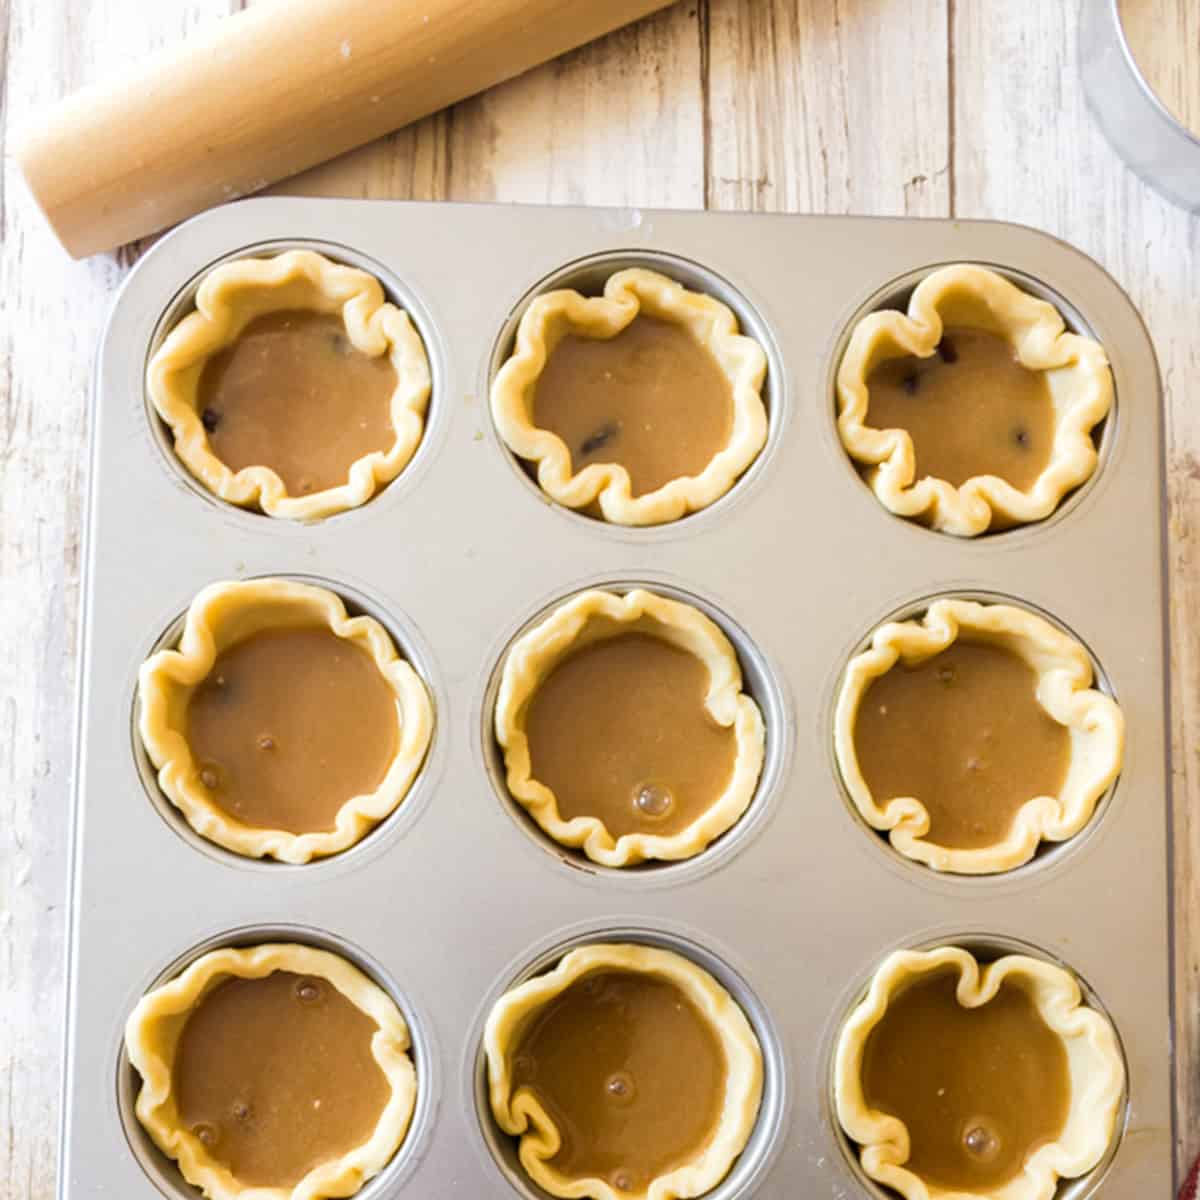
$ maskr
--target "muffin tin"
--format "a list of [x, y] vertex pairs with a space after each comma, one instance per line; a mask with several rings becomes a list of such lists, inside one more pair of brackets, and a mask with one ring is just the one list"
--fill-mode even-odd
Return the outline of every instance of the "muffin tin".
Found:
[[[583, 940], [637, 939], [689, 953], [739, 997], [765, 1049], [767, 1090], [749, 1147], [712, 1197], [878, 1196], [832, 1119], [829, 1060], [839, 1024], [887, 950], [952, 940], [993, 956], [1018, 946], [1071, 967], [1120, 1032], [1131, 1081], [1121, 1141], [1110, 1158], [1059, 1196], [1141, 1200], [1173, 1194], [1172, 1064], [1161, 418], [1156, 360], [1138, 316], [1116, 284], [1086, 257], [1043, 234], [1005, 224], [267, 198], [228, 206], [199, 217], [159, 243], [128, 278], [103, 337], [95, 385], [74, 840], [61, 1197], [195, 1197], [132, 1117], [137, 1081], [122, 1052], [122, 1023], [142, 992], [211, 947], [286, 937], [332, 948], [360, 964], [397, 999], [412, 1027], [420, 1093], [412, 1130], [397, 1157], [360, 1197], [536, 1197], [484, 1104], [482, 1022], [497, 994]], [[160, 795], [134, 732], [137, 667], [157, 645], [169, 643], [192, 596], [211, 580], [266, 575], [315, 579], [382, 621], [432, 688], [437, 724], [429, 759], [404, 805], [357, 846], [333, 858], [298, 867], [240, 859], [199, 839]], [[942, 877], [900, 858], [850, 812], [832, 756], [832, 709], [842, 668], [879, 622], [943, 593], [1011, 598], [1048, 614], [1085, 643], [1128, 718], [1126, 769], [1084, 833], [1003, 877]], [[489, 711], [505, 646], [551, 604], [587, 586], [644, 584], [699, 603], [730, 635], [767, 723], [767, 761], [755, 801], [737, 826], [691, 862], [607, 871], [548, 842], [505, 794]], [[176, 461], [144, 394], [143, 370], [156, 341], [189, 305], [197, 277], [218, 260], [305, 244], [375, 272], [420, 328], [435, 380], [424, 442], [402, 476], [361, 509], [304, 527], [229, 508], [199, 489]], [[835, 436], [833, 377], [848, 328], [861, 311], [901, 299], [926, 269], [954, 260], [988, 263], [1056, 301], [1070, 322], [1108, 347], [1118, 392], [1096, 475], [1043, 524], [965, 542], [891, 517], [857, 476]], [[647, 264], [726, 300], [769, 353], [770, 442], [758, 461], [722, 501], [673, 525], [618, 529], [549, 504], [493, 432], [486, 391], [528, 298], [552, 285], [595, 289], [613, 269]]]

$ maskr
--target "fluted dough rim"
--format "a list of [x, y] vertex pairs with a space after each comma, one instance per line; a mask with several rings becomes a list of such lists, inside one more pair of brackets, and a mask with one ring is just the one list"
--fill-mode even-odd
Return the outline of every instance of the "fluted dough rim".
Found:
[[[598, 1200], [673, 1200], [704, 1195], [723, 1179], [746, 1146], [757, 1119], [763, 1088], [762, 1050], [756, 1036], [740, 1005], [708, 972], [679, 953], [648, 945], [595, 943], [569, 951], [552, 970], [524, 982], [502, 995], [488, 1015], [484, 1038], [488, 1075], [489, 1108], [504, 1133], [519, 1138], [518, 1156], [522, 1166], [533, 1182], [554, 1196]], [[573, 983], [591, 972], [610, 969], [644, 973], [664, 978], [679, 988], [711, 1025], [726, 1058], [725, 1094], [721, 1115], [711, 1136], [696, 1159], [652, 1180], [644, 1192], [618, 1192], [605, 1180], [595, 1177], [573, 1178], [562, 1175], [549, 1163], [559, 1148], [560, 1138], [546, 1110], [528, 1088], [513, 1092], [508, 1060], [510, 1050], [521, 1035], [526, 1021]]]
[[[212, 1200], [304, 1200], [351, 1196], [390, 1161], [406, 1137], [415, 1107], [417, 1085], [416, 1072], [409, 1054], [410, 1034], [402, 1014], [385, 992], [350, 962], [329, 951], [295, 943], [268, 943], [246, 948], [222, 948], [202, 955], [177, 977], [153, 989], [142, 998], [126, 1021], [125, 1042], [129, 1060], [143, 1080], [135, 1107], [136, 1117], [162, 1152], [176, 1161], [185, 1179]], [[229, 977], [259, 979], [279, 970], [323, 978], [379, 1026], [371, 1041], [371, 1051], [392, 1092], [368, 1141], [343, 1155], [316, 1166], [292, 1187], [244, 1186], [227, 1168], [210, 1156], [197, 1137], [181, 1125], [171, 1092], [174, 1057], [186, 1021], [176, 1019], [194, 1009], [214, 987]]]
[[[1079, 833], [1091, 819], [1098, 802], [1121, 771], [1124, 747], [1124, 716], [1114, 699], [1094, 688], [1092, 662], [1084, 646], [1040, 616], [1018, 606], [953, 599], [934, 600], [920, 619], [887, 622], [873, 632], [869, 647], [852, 658], [845, 671], [835, 707], [834, 748], [840, 773], [855, 809], [872, 828], [887, 833], [894, 848], [904, 856], [941, 871], [965, 875], [1008, 871], [1031, 860], [1041, 841], [1063, 842]], [[882, 802], [872, 794], [862, 774], [853, 736], [860, 704], [871, 683], [897, 664], [920, 664], [960, 638], [1003, 647], [1027, 663], [1038, 676], [1036, 699], [1051, 717], [1069, 730], [1071, 746], [1067, 773], [1058, 796], [1032, 797], [1020, 807], [1006, 838], [992, 845], [970, 849], [944, 847], [926, 839], [930, 824], [929, 813], [918, 797], [891, 797]]]
[[[855, 325], [837, 373], [838, 434], [851, 459], [868, 468], [867, 479], [879, 502], [896, 515], [921, 521], [942, 532], [968, 538], [986, 532], [997, 516], [1012, 526], [1042, 520], [1055, 511], [1064, 496], [1095, 473], [1098, 457], [1090, 432], [1111, 411], [1114, 385], [1105, 352], [1096, 340], [1066, 331], [1063, 318], [1054, 305], [1030, 295], [996, 272], [971, 264], [953, 264], [930, 272], [912, 293], [907, 313], [885, 309], [868, 314]], [[942, 337], [946, 307], [965, 313], [956, 323], [981, 328], [1007, 338], [1023, 367], [1046, 372], [1057, 422], [1050, 461], [1028, 490], [1021, 490], [996, 475], [975, 476], [956, 487], [939, 477], [916, 478], [916, 458], [911, 434], [901, 429], [878, 429], [869, 424], [868, 378], [875, 365], [897, 355], [933, 356]]]
[[[736, 652], [717, 624], [693, 606], [644, 589], [634, 589], [622, 595], [593, 588], [562, 603], [514, 642], [505, 656], [494, 712], [494, 730], [505, 760], [507, 789], [550, 838], [564, 846], [582, 849], [588, 858], [605, 866], [623, 867], [649, 859], [676, 860], [694, 857], [742, 818], [754, 795], [763, 768], [765, 737], [763, 718], [756, 702], [745, 692]], [[704, 708], [719, 725], [734, 730], [736, 754], [729, 782], [723, 792], [686, 828], [672, 835], [633, 833], [614, 838], [600, 818], [588, 815], [563, 820], [554, 791], [533, 777], [525, 720], [528, 705], [542, 681], [569, 653], [587, 643], [587, 627], [591, 618], [606, 618], [624, 627], [650, 633], [699, 658], [710, 675]]]
[[[363, 505], [381, 487], [396, 478], [411, 459], [422, 437], [432, 378], [423, 342], [406, 312], [387, 302], [380, 281], [366, 271], [331, 261], [311, 250], [290, 250], [270, 258], [242, 258], [216, 266], [206, 274], [196, 294], [194, 310], [171, 329], [148, 363], [145, 382], [154, 408], [172, 431], [175, 454], [203, 488], [226, 502], [243, 507], [258, 505], [267, 516], [305, 521], [316, 520]], [[267, 465], [250, 466], [234, 472], [214, 454], [196, 404], [200, 375], [207, 360], [236, 341], [249, 321], [266, 313], [296, 308], [340, 315], [348, 339], [356, 350], [371, 356], [388, 355], [398, 379], [390, 401], [394, 439], [387, 451], [374, 451], [351, 463], [345, 483], [303, 496], [290, 496], [280, 476]]]
[[[351, 847], [404, 800], [426, 756], [433, 735], [433, 710], [427, 687], [410, 664], [400, 657], [386, 629], [370, 616], [349, 617], [340, 598], [328, 589], [292, 580], [274, 578], [212, 583], [199, 592], [189, 607], [178, 648], [158, 650], [139, 669], [139, 736], [156, 771], [159, 788], [199, 835], [231, 851], [250, 858], [271, 857], [295, 865]], [[196, 765], [183, 729], [187, 701], [193, 688], [206, 677], [221, 650], [251, 634], [265, 629], [317, 624], [367, 652], [396, 698], [398, 733], [397, 750], [383, 779], [373, 791], [348, 798], [338, 812], [334, 829], [301, 833], [245, 825], [213, 803], [195, 779]]]
[[[927, 951], [904, 950], [891, 953], [875, 972], [866, 997], [855, 1007], [840, 1032], [835, 1051], [835, 1105], [841, 1129], [859, 1146], [860, 1160], [867, 1175], [911, 1200], [1053, 1200], [1059, 1178], [1075, 1178], [1088, 1172], [1102, 1160], [1113, 1139], [1125, 1093], [1126, 1079], [1124, 1060], [1114, 1028], [1105, 1016], [1085, 1004], [1077, 980], [1065, 968], [1025, 955], [1007, 955], [982, 968], [972, 954], [959, 946], [945, 946]], [[966, 1007], [977, 1007], [994, 997], [1006, 979], [1026, 989], [1046, 1025], [1063, 1041], [1071, 1083], [1071, 1100], [1063, 1130], [1055, 1141], [1042, 1146], [1027, 1158], [1022, 1172], [1005, 1184], [984, 1194], [946, 1189], [932, 1185], [904, 1167], [910, 1150], [908, 1130], [900, 1119], [868, 1107], [861, 1085], [862, 1057], [869, 1035], [882, 1018], [893, 995], [905, 984], [921, 976], [950, 967], [959, 972], [957, 999]]]
[[[598, 502], [604, 519], [614, 524], [641, 526], [667, 523], [710, 505], [726, 493], [763, 450], [767, 436], [767, 413], [761, 394], [767, 367], [766, 353], [756, 340], [739, 332], [734, 311], [713, 297], [689, 289], [659, 272], [635, 267], [616, 272], [607, 279], [602, 296], [588, 298], [569, 288], [544, 293], [533, 300], [519, 322], [514, 351], [498, 372], [491, 387], [491, 410], [500, 438], [515, 455], [536, 464], [539, 487], [554, 501], [573, 510]], [[642, 311], [686, 329], [715, 359], [732, 390], [733, 422], [729, 440], [698, 475], [678, 477], [652, 491], [634, 498], [628, 470], [618, 463], [593, 463], [574, 473], [569, 449], [555, 433], [532, 424], [530, 394], [555, 346], [569, 331], [604, 340], [618, 334]]]

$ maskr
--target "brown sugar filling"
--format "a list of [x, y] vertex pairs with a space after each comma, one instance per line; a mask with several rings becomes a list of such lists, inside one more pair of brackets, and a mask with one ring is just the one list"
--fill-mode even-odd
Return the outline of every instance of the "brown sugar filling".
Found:
[[[735, 732], [716, 723], [703, 706], [710, 676], [698, 657], [645, 632], [620, 632], [591, 643], [560, 661], [539, 685], [530, 702], [525, 719], [533, 777], [554, 791], [561, 817], [592, 816], [601, 820], [613, 837], [636, 833], [669, 835], [682, 831], [711, 806], [729, 784], [737, 752]], [[620, 628], [613, 622], [599, 620], [601, 627]]]
[[968, 849], [992, 845], [1004, 839], [1020, 806], [1038, 796], [1059, 794], [1070, 760], [1070, 733], [1043, 709], [1036, 699], [1037, 676], [1031, 667], [1012, 652], [990, 645], [960, 640], [913, 668], [899, 663], [871, 682], [860, 702], [853, 733], [856, 755], [867, 786], [880, 806], [895, 797], [913, 796], [927, 808], [932, 823], [926, 838], [941, 846]]
[[652, 492], [674, 479], [699, 475], [728, 443], [732, 430], [733, 400], [729, 383], [711, 352], [677, 324], [640, 314], [615, 337], [604, 339], [568, 334], [554, 347], [537, 382], [533, 402], [533, 425], [557, 434], [568, 447], [575, 473], [594, 463], [618, 463], [628, 470], [634, 497]]
[[932, 475], [957, 487], [973, 476], [996, 475], [1020, 490], [1029, 490], [1051, 459], [1056, 422], [1054, 404], [1044, 373], [1029, 370], [1019, 363], [1007, 340], [979, 329], [948, 327], [936, 352], [928, 358], [906, 356], [881, 362], [869, 373], [867, 423], [875, 429], [900, 428], [910, 433], [915, 451], [917, 479]]
[[226, 1167], [243, 1185], [289, 1187], [315, 1167], [368, 1142], [391, 1094], [390, 1086], [370, 1050], [377, 1024], [324, 979], [278, 971], [259, 979], [227, 978], [208, 993], [188, 1016], [177, 1045], [171, 1085], [181, 1124], [199, 1139], [211, 1157]]
[[374, 791], [386, 774], [398, 747], [397, 698], [370, 655], [357, 645], [319, 626], [261, 630], [223, 650], [189, 699], [185, 732], [196, 765], [197, 781], [219, 807], [245, 825], [300, 834], [334, 829], [338, 810], [352, 797]]
[[532, 1089], [563, 1139], [550, 1164], [570, 1178], [601, 1177], [619, 1191], [643, 1191], [653, 1179], [696, 1157], [716, 1130], [722, 1108], [726, 1070], [723, 1051], [709, 1023], [672, 982], [632, 971], [602, 970], [578, 979], [536, 1015], [517, 1043], [512, 1060], [514, 1086]]
[[867, 1105], [903, 1120], [911, 1139], [911, 1153], [904, 1166], [914, 1174], [945, 1189], [986, 1192], [1017, 1176], [1030, 1154], [1062, 1133], [1071, 1101], [1067, 1054], [1060, 1038], [1046, 1025], [1025, 989], [1006, 982], [994, 998], [978, 1008], [964, 1008], [956, 999], [957, 972], [939, 971], [908, 985], [891, 998], [887, 1011], [866, 1040], [861, 1078]]
[[391, 402], [398, 376], [387, 355], [369, 356], [353, 348], [339, 316], [302, 310], [286, 310], [258, 316], [247, 325], [235, 342], [206, 363], [198, 385], [197, 405], [214, 455], [235, 472], [250, 466], [268, 466], [279, 475], [290, 495], [305, 495], [346, 483], [351, 464], [374, 451], [388, 451], [396, 437], [391, 416]]

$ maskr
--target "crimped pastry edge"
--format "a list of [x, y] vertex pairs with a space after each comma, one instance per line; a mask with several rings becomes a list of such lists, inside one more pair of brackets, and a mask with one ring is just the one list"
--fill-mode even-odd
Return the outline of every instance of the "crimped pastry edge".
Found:
[[[491, 410], [500, 437], [515, 455], [536, 464], [539, 487], [554, 501], [574, 510], [598, 501], [604, 519], [617, 525], [640, 526], [667, 523], [710, 505], [726, 493], [760, 453], [767, 438], [767, 416], [761, 393], [767, 367], [766, 353], [756, 340], [740, 333], [733, 310], [711, 296], [690, 290], [659, 272], [637, 267], [615, 272], [606, 282], [602, 296], [588, 298], [569, 288], [547, 292], [533, 300], [519, 322], [514, 351], [498, 372], [491, 387]], [[555, 433], [532, 425], [529, 396], [558, 340], [572, 330], [597, 339], [614, 337], [642, 311], [684, 328], [713, 355], [731, 387], [734, 419], [728, 444], [714, 456], [699, 475], [679, 477], [652, 491], [634, 498], [628, 471], [619, 464], [593, 463], [574, 473], [569, 449]]]
[[[268, 943], [246, 948], [221, 948], [202, 955], [177, 977], [153, 989], [141, 999], [126, 1021], [125, 1042], [129, 1059], [143, 1081], [135, 1106], [136, 1116], [161, 1151], [176, 1161], [184, 1178], [212, 1200], [310, 1200], [353, 1195], [389, 1162], [406, 1137], [415, 1107], [417, 1076], [409, 1054], [410, 1034], [403, 1016], [386, 993], [350, 962], [328, 951], [293, 943]], [[261, 978], [278, 969], [318, 977], [327, 981], [379, 1025], [371, 1043], [372, 1054], [388, 1082], [392, 1093], [369, 1140], [344, 1155], [317, 1166], [291, 1187], [245, 1186], [207, 1152], [202, 1143], [179, 1123], [170, 1091], [175, 1050], [185, 1022], [174, 1019], [195, 1008], [211, 989], [228, 977]]]
[[[331, 261], [312, 250], [290, 250], [270, 258], [242, 258], [210, 269], [197, 291], [194, 311], [172, 328], [147, 365], [146, 384], [154, 408], [172, 431], [175, 453], [195, 480], [222, 500], [243, 507], [258, 505], [267, 516], [308, 522], [361, 506], [381, 487], [395, 479], [411, 459], [422, 437], [432, 378], [424, 346], [407, 313], [387, 302], [380, 282], [368, 272]], [[351, 464], [345, 483], [303, 496], [291, 496], [277, 473], [264, 464], [233, 471], [214, 454], [197, 409], [197, 386], [206, 361], [233, 343], [253, 317], [292, 308], [340, 314], [349, 341], [358, 351], [375, 357], [387, 353], [398, 377], [391, 401], [391, 418], [396, 437], [388, 451], [374, 451]]]
[[[160, 789], [199, 835], [231, 851], [251, 858], [270, 857], [296, 865], [339, 852], [354, 844], [403, 802], [424, 760], [432, 738], [433, 710], [427, 687], [410, 664], [400, 657], [385, 628], [368, 615], [349, 617], [340, 598], [325, 588], [286, 579], [213, 582], [198, 593], [189, 607], [178, 648], [157, 651], [139, 669], [139, 735], [155, 769]], [[180, 725], [190, 691], [207, 675], [222, 648], [263, 628], [317, 624], [368, 652], [397, 701], [398, 746], [386, 775], [374, 791], [349, 798], [338, 811], [335, 829], [299, 834], [244, 825], [211, 801], [194, 781], [195, 761]]]
[[[598, 589], [581, 592], [563, 603], [516, 640], [505, 656], [494, 712], [494, 732], [504, 754], [507, 790], [529, 813], [546, 834], [561, 845], [582, 849], [588, 858], [605, 866], [622, 867], [649, 859], [678, 860], [696, 856], [744, 815], [756, 791], [764, 760], [765, 730], [760, 709], [745, 691], [735, 650], [717, 625], [692, 605], [639, 588], [621, 595]], [[527, 707], [541, 682], [579, 644], [592, 618], [606, 618], [623, 626], [651, 633], [698, 657], [708, 670], [709, 686], [704, 705], [715, 722], [734, 731], [737, 750], [728, 786], [690, 826], [671, 835], [634, 833], [614, 839], [599, 817], [583, 816], [563, 820], [553, 791], [532, 776], [530, 754], [524, 724]]]
[[[1018, 606], [953, 599], [933, 600], [922, 618], [885, 623], [874, 631], [869, 647], [850, 660], [839, 689], [834, 718], [834, 749], [840, 773], [855, 809], [873, 829], [888, 832], [893, 847], [904, 856], [941, 871], [964, 874], [1000, 873], [1030, 861], [1042, 840], [1060, 842], [1076, 835], [1091, 820], [1098, 802], [1121, 770], [1124, 746], [1124, 717], [1114, 699], [1094, 688], [1090, 655], [1077, 641], [1040, 616]], [[1060, 796], [1030, 798], [1018, 812], [1006, 839], [993, 845], [971, 849], [945, 847], [926, 840], [930, 816], [918, 797], [893, 797], [882, 804], [872, 795], [862, 774], [853, 738], [860, 704], [871, 682], [900, 662], [916, 665], [950, 646], [960, 637], [1003, 647], [1024, 660], [1038, 675], [1037, 700], [1050, 716], [1070, 730], [1071, 760]]]
[[[491, 1111], [501, 1130], [520, 1139], [517, 1156], [532, 1181], [554, 1196], [600, 1200], [671, 1200], [704, 1195], [723, 1179], [745, 1147], [756, 1122], [763, 1090], [762, 1052], [757, 1037], [739, 1004], [708, 972], [679, 953], [652, 946], [623, 943], [594, 943], [569, 951], [552, 970], [524, 982], [502, 995], [489, 1013], [484, 1034]], [[513, 1095], [508, 1060], [509, 1052], [523, 1031], [525, 1021], [574, 982], [593, 971], [610, 969], [641, 972], [664, 978], [679, 987], [712, 1026], [726, 1057], [725, 1097], [721, 1117], [702, 1153], [695, 1160], [654, 1179], [645, 1190], [635, 1193], [618, 1192], [605, 1180], [593, 1177], [571, 1179], [554, 1170], [549, 1161], [558, 1150], [559, 1137], [549, 1116], [530, 1090], [520, 1089]]]
[[[851, 459], [868, 468], [867, 479], [878, 500], [895, 515], [918, 520], [948, 534], [970, 537], [986, 532], [997, 516], [1011, 526], [1042, 520], [1054, 512], [1065, 495], [1093, 475], [1098, 457], [1090, 433], [1113, 406], [1113, 382], [1105, 352], [1096, 340], [1066, 331], [1063, 318], [1054, 305], [1030, 295], [994, 271], [972, 264], [953, 264], [930, 272], [912, 293], [907, 314], [887, 309], [870, 313], [856, 324], [837, 372], [838, 433]], [[1046, 372], [1057, 415], [1051, 460], [1029, 489], [1022, 491], [996, 475], [975, 476], [956, 487], [937, 477], [916, 478], [916, 457], [911, 436], [904, 429], [880, 429], [870, 426], [867, 378], [875, 365], [898, 354], [931, 357], [941, 339], [947, 309], [969, 314], [955, 323], [982, 328], [1008, 338], [1024, 367]]]
[[[1024, 955], [1007, 955], [982, 968], [970, 952], [958, 946], [943, 946], [928, 951], [900, 950], [889, 955], [876, 970], [865, 998], [852, 1010], [837, 1039], [834, 1067], [835, 1108], [841, 1128], [858, 1145], [862, 1166], [867, 1175], [911, 1200], [1053, 1200], [1059, 1178], [1075, 1178], [1088, 1172], [1102, 1160], [1115, 1134], [1126, 1087], [1124, 1060], [1114, 1028], [1106, 1017], [1085, 1005], [1076, 977], [1057, 965]], [[908, 981], [949, 966], [959, 971], [958, 1001], [971, 1008], [992, 998], [1007, 979], [1027, 989], [1044, 1021], [1062, 1040], [1067, 1054], [1072, 1092], [1066, 1123], [1059, 1137], [1030, 1154], [1020, 1175], [986, 1194], [948, 1190], [929, 1184], [902, 1165], [909, 1155], [908, 1131], [902, 1121], [867, 1106], [861, 1087], [862, 1058], [868, 1036], [881, 1019], [892, 996]]]

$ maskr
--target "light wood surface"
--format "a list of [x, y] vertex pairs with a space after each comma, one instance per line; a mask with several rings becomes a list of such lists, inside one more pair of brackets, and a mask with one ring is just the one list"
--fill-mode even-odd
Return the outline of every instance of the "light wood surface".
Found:
[[[1193, 815], [1200, 796], [1200, 580], [1196, 560], [1200, 538], [1200, 358], [1195, 289], [1200, 256], [1200, 223], [1157, 197], [1121, 166], [1087, 116], [1074, 63], [1075, 4], [1039, 0], [685, 0], [661, 14], [294, 181], [281, 190], [363, 196], [989, 217], [1029, 223], [1063, 237], [1097, 258], [1129, 290], [1155, 337], [1166, 387], [1169, 488], [1180, 1164], [1200, 1150], [1200, 820]], [[76, 638], [87, 439], [87, 397], [93, 353], [112, 295], [139, 249], [75, 264], [58, 248], [5, 158], [0, 264], [0, 719], [0, 1199], [46, 1200], [54, 1194]], [[0, 0], [0, 38], [8, 31], [1, 136], [7, 139], [60, 94], [136, 63], [146, 52], [241, 6], [236, 0], [44, 0]]]

